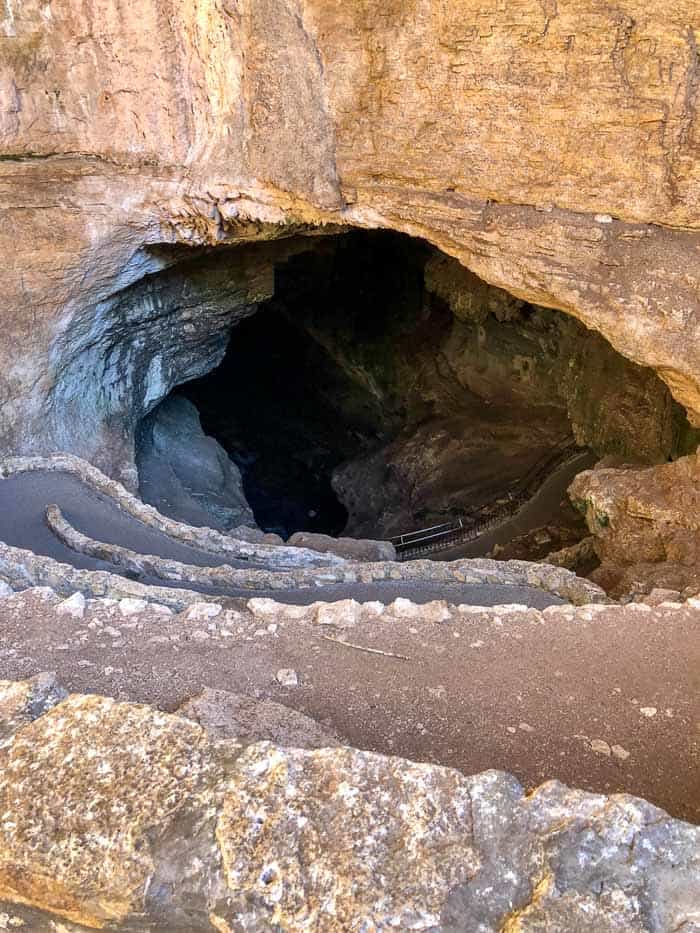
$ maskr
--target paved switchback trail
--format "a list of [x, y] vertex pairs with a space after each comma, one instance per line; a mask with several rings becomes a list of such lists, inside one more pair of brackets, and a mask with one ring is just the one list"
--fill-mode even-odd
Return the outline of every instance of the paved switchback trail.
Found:
[[[119, 573], [118, 566], [76, 552], [59, 541], [46, 524], [45, 511], [49, 504], [57, 504], [71, 525], [89, 537], [102, 542], [122, 546], [141, 554], [149, 554], [197, 566], [219, 566], [225, 564], [241, 569], [264, 568], [264, 564], [240, 560], [227, 560], [220, 556], [183, 544], [148, 526], [122, 511], [107, 497], [94, 491], [69, 474], [51, 471], [37, 471], [16, 475], [0, 481], [0, 539], [10, 545], [30, 550], [81, 569]], [[367, 584], [353, 583], [311, 587], [252, 591], [247, 589], [210, 587], [188, 584], [186, 588], [218, 597], [269, 596], [281, 602], [307, 604], [322, 599], [329, 601], [351, 598], [361, 602], [376, 600], [387, 603], [400, 596], [421, 604], [437, 599], [488, 606], [506, 603], [518, 603], [538, 608], [563, 602], [558, 597], [532, 587], [492, 584], [445, 584], [429, 582], [387, 581]], [[161, 579], [142, 575], [135, 579], [147, 585], [182, 587], [182, 583], [169, 583]]]
[[[390, 611], [377, 622], [360, 624], [349, 630], [273, 615], [272, 624], [242, 609], [221, 609], [215, 618], [159, 613], [148, 607], [125, 615], [118, 604], [99, 610], [100, 601], [90, 602], [83, 617], [57, 611], [58, 599], [50, 601], [33, 592], [0, 599], [0, 677], [16, 679], [53, 669], [68, 689], [145, 702], [171, 710], [204, 687], [278, 701], [332, 727], [343, 741], [361, 748], [455, 767], [468, 774], [495, 767], [509, 770], [531, 788], [549, 777], [598, 792], [626, 791], [641, 795], [681, 818], [700, 820], [699, 749], [700, 646], [697, 610], [602, 605], [595, 611], [566, 607], [545, 618], [529, 612], [471, 611], [449, 623], [432, 621], [427, 609], [401, 619]], [[45, 505], [56, 501], [74, 525], [95, 538], [201, 565], [222, 562], [217, 556], [180, 544], [140, 523], [66, 474], [38, 473], [0, 481], [0, 538], [86, 569], [116, 569], [72, 552], [52, 536], [44, 521]], [[471, 604], [562, 602], [539, 591], [513, 587], [389, 585], [327, 587], [270, 594], [289, 603], [346, 597], [389, 600], [400, 594], [419, 602], [438, 597]], [[297, 687], [282, 687], [276, 676], [281, 669], [293, 669], [299, 675]]]
[[561, 502], [567, 498], [567, 490], [576, 476], [583, 471], [592, 468], [599, 458], [591, 452], [584, 452], [561, 465], [545, 480], [537, 491], [512, 518], [508, 519], [498, 526], [485, 532], [477, 538], [456, 545], [427, 556], [434, 560], [447, 561], [465, 558], [485, 557], [498, 544], [502, 545], [521, 535], [555, 521], [561, 507]]

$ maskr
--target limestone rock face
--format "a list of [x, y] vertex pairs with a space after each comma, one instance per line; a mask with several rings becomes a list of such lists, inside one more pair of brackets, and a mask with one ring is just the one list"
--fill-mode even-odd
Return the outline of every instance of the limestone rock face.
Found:
[[425, 269], [426, 289], [446, 301], [456, 320], [444, 345], [444, 359], [461, 386], [483, 398], [512, 405], [524, 404], [529, 408], [547, 405], [564, 409], [578, 443], [593, 449], [601, 456], [615, 453], [643, 462], [662, 461], [686, 451], [681, 448], [687, 428], [665, 385], [648, 369], [644, 369], [624, 359], [602, 338], [565, 315], [520, 302], [504, 292], [486, 285], [452, 259], [439, 254], [431, 258]]
[[3, 753], [0, 796], [4, 810], [15, 815], [0, 827], [0, 900], [37, 907], [93, 929], [125, 918], [133, 911], [142, 909], [155, 866], [155, 848], [151, 835], [156, 830], [161, 844], [177, 821], [190, 829], [193, 839], [205, 819], [217, 773], [216, 763], [207, 756], [208, 741], [204, 730], [187, 720], [155, 713], [145, 707], [121, 706], [103, 698], [74, 696], [19, 732]]
[[204, 259], [148, 276], [81, 313], [69, 328], [52, 337], [46, 368], [40, 378], [50, 380], [43, 433], [59, 449], [77, 451], [129, 487], [135, 487], [134, 441], [137, 425], [176, 384], [203, 374], [219, 363], [225, 352], [230, 329], [238, 320], [254, 312], [257, 302], [272, 293], [272, 264], [262, 255], [253, 257], [242, 252], [214, 264]]
[[170, 396], [142, 423], [137, 452], [137, 463], [141, 495], [144, 501], [157, 507], [162, 513], [185, 523], [211, 527], [224, 532], [241, 525], [255, 527], [254, 516], [244, 494], [240, 471], [217, 441], [205, 435], [195, 406], [182, 396]]
[[8, 681], [0, 681], [0, 745], [7, 744], [16, 731], [36, 719], [64, 699], [68, 694], [58, 683], [54, 674], [44, 673], [25, 681], [16, 682]]
[[514, 778], [494, 770], [467, 778], [455, 770], [343, 748], [298, 751], [260, 742], [243, 749], [234, 741], [216, 742], [190, 720], [99, 697], [72, 696], [22, 728], [1, 752], [0, 903], [8, 925], [37, 931], [100, 929], [135, 931], [281, 929], [325, 931], [391, 928], [442, 931], [545, 929], [668, 931], [694, 925], [700, 900], [700, 831], [631, 796], [605, 797], [573, 790], [551, 781], [527, 796]]
[[568, 493], [585, 515], [601, 565], [591, 578], [617, 596], [643, 588], [647, 593], [655, 587], [667, 587], [678, 591], [690, 586], [696, 593], [700, 588], [700, 454], [683, 457], [675, 462], [653, 467], [606, 468], [604, 463], [594, 470], [578, 474]]
[[[268, 0], [233, 4], [216, 0], [186, 6], [171, 0], [66, 1], [59, 6], [31, 0], [8, 7], [0, 22], [0, 168], [3, 342], [0, 352], [0, 447], [18, 453], [68, 449], [133, 482], [131, 424], [176, 385], [217, 360], [225, 308], [184, 294], [175, 280], [170, 297], [148, 278], [183, 259], [178, 244], [197, 249], [283, 235], [329, 223], [391, 228], [427, 238], [485, 280], [529, 301], [565, 310], [605, 336], [627, 358], [655, 369], [697, 423], [700, 419], [698, 227], [698, 12], [696, 0], [535, 2], [484, 5], [471, 0], [346, 3], [342, 0]], [[189, 326], [200, 303], [208, 309], [197, 326], [208, 345], [194, 351]], [[238, 279], [235, 304], [247, 308], [259, 290]]]

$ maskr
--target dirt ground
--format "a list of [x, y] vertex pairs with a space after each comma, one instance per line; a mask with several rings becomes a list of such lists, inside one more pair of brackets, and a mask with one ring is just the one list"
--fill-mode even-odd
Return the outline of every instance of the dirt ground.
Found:
[[[700, 665], [699, 612], [688, 609], [635, 611], [635, 607], [610, 607], [592, 614], [577, 609], [572, 621], [531, 610], [500, 618], [494, 609], [470, 613], [457, 622], [438, 623], [427, 620], [421, 608], [413, 618], [389, 618], [345, 629], [271, 617], [263, 624], [232, 600], [212, 621], [147, 612], [125, 616], [117, 606], [78, 619], [56, 613], [51, 603], [32, 596], [31, 611], [20, 610], [19, 596], [0, 601], [0, 677], [18, 679], [46, 670], [55, 670], [68, 689], [149, 703], [170, 711], [206, 686], [284, 703], [335, 729], [349, 744], [384, 753], [453, 766], [469, 774], [491, 768], [510, 770], [529, 788], [551, 778], [600, 793], [629, 792], [646, 798], [678, 817], [700, 822]], [[283, 687], [276, 680], [279, 669], [295, 670], [299, 686]], [[374, 648], [402, 658], [369, 653], [361, 648]]]

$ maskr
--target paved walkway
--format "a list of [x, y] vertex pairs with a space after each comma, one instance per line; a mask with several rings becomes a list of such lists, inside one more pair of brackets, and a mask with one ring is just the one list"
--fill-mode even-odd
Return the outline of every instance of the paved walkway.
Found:
[[431, 559], [442, 561], [486, 556], [496, 544], [506, 544], [514, 538], [545, 525], [556, 520], [561, 508], [561, 502], [567, 498], [567, 489], [577, 474], [592, 467], [599, 458], [590, 452], [584, 452], [561, 466], [548, 477], [535, 494], [513, 517], [497, 527], [486, 532], [476, 539], [430, 555]]
[[[118, 509], [109, 498], [93, 491], [69, 474], [54, 472], [31, 472], [0, 480], [0, 539], [10, 545], [27, 549], [81, 569], [120, 572], [115, 565], [74, 552], [55, 537], [46, 524], [45, 511], [47, 505], [56, 503], [72, 526], [95, 540], [125, 547], [142, 554], [150, 554], [200, 566], [218, 566], [225, 563], [238, 568], [251, 568], [264, 566], [250, 561], [229, 560], [178, 542], [142, 523]], [[387, 603], [400, 596], [422, 603], [437, 599], [446, 599], [457, 604], [490, 605], [516, 602], [539, 608], [563, 602], [559, 598], [537, 589], [521, 586], [456, 584], [447, 586], [438, 584], [395, 581], [370, 584], [341, 584], [320, 588], [291, 588], [287, 590], [256, 590], [254, 594], [245, 589], [207, 587], [190, 585], [186, 588], [220, 597], [269, 596], [283, 602], [306, 604], [322, 598], [332, 600], [354, 598], [360, 601], [378, 600]], [[138, 577], [139, 582], [158, 586], [179, 585], [145, 575]]]

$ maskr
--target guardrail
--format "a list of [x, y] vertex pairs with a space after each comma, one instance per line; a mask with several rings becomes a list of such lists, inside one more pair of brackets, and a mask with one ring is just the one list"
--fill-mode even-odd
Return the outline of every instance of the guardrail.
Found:
[[487, 531], [491, 530], [515, 515], [537, 491], [550, 473], [583, 452], [573, 442], [568, 442], [566, 446], [536, 464], [523, 479], [518, 490], [508, 494], [508, 501], [489, 507], [489, 516], [482, 519], [467, 516], [463, 516], [451, 522], [444, 523], [392, 537], [390, 541], [395, 546], [399, 560], [411, 559], [451, 548], [459, 544], [475, 540]]

